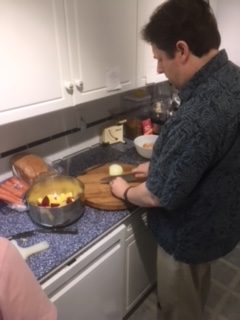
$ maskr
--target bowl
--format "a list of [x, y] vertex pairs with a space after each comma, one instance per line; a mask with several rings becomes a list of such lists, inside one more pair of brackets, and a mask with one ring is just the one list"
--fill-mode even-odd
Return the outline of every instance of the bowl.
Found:
[[[28, 206], [28, 213], [33, 222], [39, 225], [47, 227], [64, 227], [71, 224], [79, 219], [82, 215], [84, 211], [84, 186], [82, 182], [76, 178], [68, 176], [58, 175], [60, 176], [47, 176], [40, 179], [33, 184], [26, 195], [26, 199]], [[47, 196], [48, 199], [52, 199], [49, 204], [43, 203], [43, 199]], [[57, 200], [55, 204], [52, 195], [56, 195], [55, 199], [65, 199], [62, 203]], [[68, 196], [69, 200], [67, 202], [66, 200]], [[61, 204], [58, 206], [58, 202]]]
[[158, 137], [158, 135], [143, 135], [139, 136], [134, 139], [134, 143], [136, 150], [138, 153], [140, 155], [145, 158], [150, 159], [152, 155], [153, 146], [155, 142]]

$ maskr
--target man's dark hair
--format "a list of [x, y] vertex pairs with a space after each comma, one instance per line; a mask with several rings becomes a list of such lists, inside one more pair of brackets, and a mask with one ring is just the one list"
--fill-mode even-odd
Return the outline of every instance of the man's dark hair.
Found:
[[173, 58], [176, 50], [176, 43], [180, 40], [186, 41], [192, 53], [197, 56], [200, 57], [208, 52], [212, 49], [218, 49], [221, 43], [221, 39], [216, 20], [211, 8], [206, 0], [168, 0], [155, 9], [148, 24], [146, 24], [142, 31], [142, 35], [143, 39], [160, 49], [166, 52], [170, 58]]

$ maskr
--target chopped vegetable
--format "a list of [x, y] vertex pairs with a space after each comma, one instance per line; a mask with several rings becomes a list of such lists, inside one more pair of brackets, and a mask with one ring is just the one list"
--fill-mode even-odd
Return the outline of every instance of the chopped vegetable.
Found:
[[75, 200], [73, 196], [72, 192], [68, 192], [64, 193], [59, 193], [61, 194], [54, 193], [52, 194], [48, 194], [42, 198], [38, 198], [37, 204], [39, 205], [37, 206], [50, 207], [60, 207], [70, 203], [74, 202]]

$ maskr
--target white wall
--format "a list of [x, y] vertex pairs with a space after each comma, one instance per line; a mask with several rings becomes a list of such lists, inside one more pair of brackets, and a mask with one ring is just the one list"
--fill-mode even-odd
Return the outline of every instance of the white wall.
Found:
[[217, 6], [217, 4], [218, 0], [211, 0], [209, 1], [211, 8], [212, 6], [212, 8], [214, 12], [214, 14], [216, 14]]
[[239, 41], [240, 19], [240, 0], [215, 0], [216, 6], [216, 16], [218, 24], [222, 39], [221, 48], [225, 48], [227, 51], [230, 59], [237, 64], [240, 65], [240, 46]]

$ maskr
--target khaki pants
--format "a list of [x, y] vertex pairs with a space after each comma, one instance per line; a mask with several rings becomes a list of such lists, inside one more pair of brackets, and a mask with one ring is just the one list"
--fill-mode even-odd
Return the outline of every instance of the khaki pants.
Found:
[[162, 248], [158, 246], [157, 259], [157, 278], [158, 300], [160, 304], [160, 320], [202, 320], [203, 311], [207, 298], [210, 286], [210, 276], [211, 272], [210, 263], [206, 263], [197, 265], [191, 265], [177, 261], [171, 256], [165, 252]]

